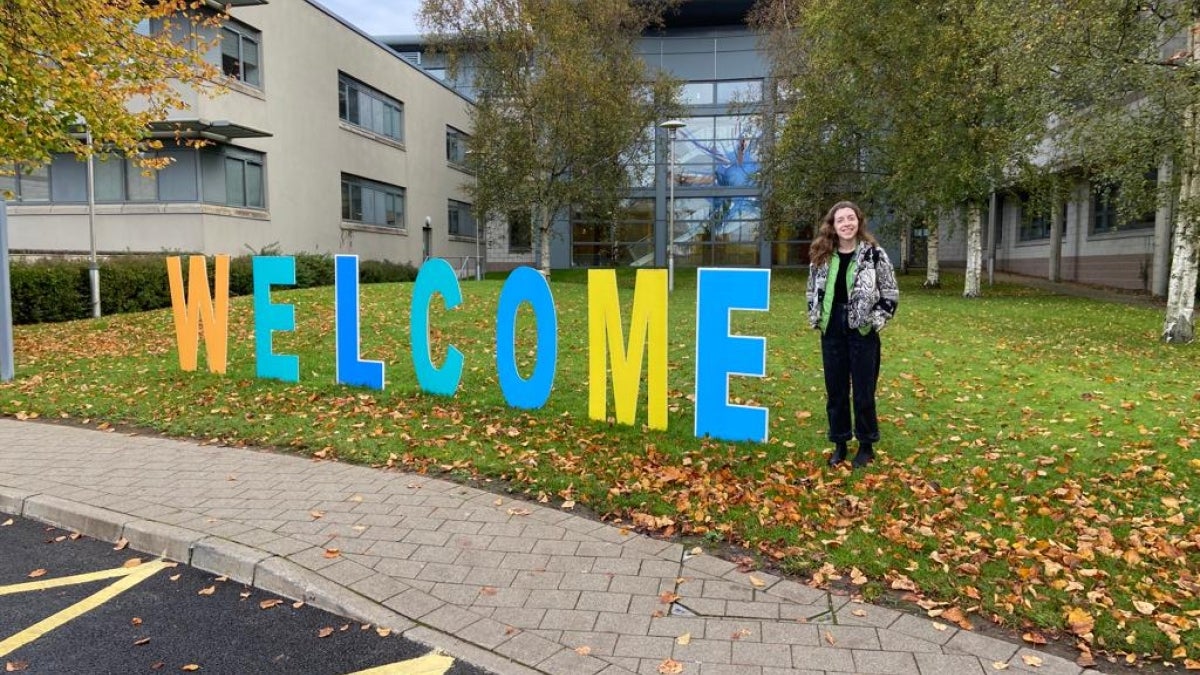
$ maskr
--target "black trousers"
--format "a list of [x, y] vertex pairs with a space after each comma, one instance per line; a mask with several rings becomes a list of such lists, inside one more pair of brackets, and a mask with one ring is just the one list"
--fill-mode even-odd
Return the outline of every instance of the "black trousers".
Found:
[[[861, 443], [876, 443], [879, 439], [879, 433], [875, 399], [880, 365], [881, 343], [878, 333], [873, 330], [865, 335], [847, 325], [847, 305], [834, 305], [827, 327], [821, 339], [829, 428], [828, 439], [835, 443], [849, 441], [853, 436]], [[853, 434], [851, 419], [851, 401], [853, 405]]]

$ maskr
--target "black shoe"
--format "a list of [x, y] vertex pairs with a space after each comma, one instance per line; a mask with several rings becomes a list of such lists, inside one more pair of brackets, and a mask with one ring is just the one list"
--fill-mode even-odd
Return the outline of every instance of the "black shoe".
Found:
[[831, 467], [835, 467], [846, 460], [848, 451], [846, 443], [842, 442], [843, 443], [837, 443], [834, 451], [828, 461], [828, 465]]
[[872, 462], [875, 456], [872, 445], [868, 443], [860, 444], [859, 449], [852, 462], [852, 468], [863, 468]]

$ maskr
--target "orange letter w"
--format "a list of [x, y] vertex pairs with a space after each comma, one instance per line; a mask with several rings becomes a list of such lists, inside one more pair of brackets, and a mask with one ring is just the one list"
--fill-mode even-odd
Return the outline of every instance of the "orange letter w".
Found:
[[184, 293], [180, 258], [176, 256], [168, 257], [167, 263], [180, 366], [183, 371], [196, 371], [197, 365], [199, 330], [203, 326], [208, 368], [210, 372], [224, 374], [226, 370], [227, 351], [229, 279], [230, 259], [228, 255], [218, 255], [215, 259], [215, 306], [209, 291], [205, 260], [204, 256], [190, 256], [189, 269], [189, 297], [185, 297]]

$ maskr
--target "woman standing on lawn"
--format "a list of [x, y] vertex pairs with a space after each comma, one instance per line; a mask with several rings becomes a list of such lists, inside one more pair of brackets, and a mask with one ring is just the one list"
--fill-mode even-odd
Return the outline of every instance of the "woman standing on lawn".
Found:
[[[899, 293], [893, 267], [885, 252], [867, 230], [863, 211], [851, 201], [841, 201], [834, 205], [824, 217], [810, 249], [810, 267], [806, 293], [810, 325], [820, 330], [829, 427], [828, 438], [836, 447], [828, 462], [831, 467], [847, 460], [847, 442], [855, 436], [860, 444], [852, 463], [855, 468], [864, 467], [874, 459], [873, 445], [879, 441], [875, 396], [880, 364], [881, 345], [879, 333], [893, 316], [898, 305]], [[851, 422], [851, 400], [853, 404], [853, 434]]]

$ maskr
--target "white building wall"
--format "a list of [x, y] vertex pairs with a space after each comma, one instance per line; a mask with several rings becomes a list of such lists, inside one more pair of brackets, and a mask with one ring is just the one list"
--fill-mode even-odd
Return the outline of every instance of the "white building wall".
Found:
[[[1108, 233], [1091, 233], [1093, 203], [1090, 183], [1078, 180], [1072, 185], [1066, 206], [1065, 235], [1062, 240], [1060, 276], [1062, 280], [1134, 290], [1149, 290], [1153, 257], [1154, 233], [1152, 229], [1145, 229]], [[1023, 216], [1021, 202], [1015, 198], [1004, 198], [1000, 218], [1001, 232], [996, 252], [996, 270], [1044, 278], [1049, 278], [1050, 243], [1047, 239], [1020, 241], [1020, 229]], [[946, 268], [963, 268], [966, 257], [965, 230], [959, 221], [950, 236], [944, 236], [941, 243], [940, 262]], [[984, 246], [985, 262], [987, 241], [985, 228]]]
[[[201, 203], [99, 204], [95, 207], [97, 248], [103, 252], [138, 252], [181, 251], [241, 254], [275, 245], [283, 252], [352, 253], [368, 258], [420, 264], [424, 252], [422, 226], [430, 217], [433, 255], [444, 257], [476, 255], [474, 237], [448, 237], [447, 200], [469, 201], [464, 188], [471, 177], [446, 162], [445, 126], [470, 130], [469, 102], [354, 28], [305, 0], [288, 1], [231, 10], [233, 17], [261, 32], [261, 89], [234, 82], [220, 98], [193, 97], [193, 108], [174, 112], [168, 119], [226, 121], [269, 133], [270, 137], [232, 140], [233, 145], [265, 153], [266, 209], [240, 209]], [[10, 204], [10, 245], [13, 250], [79, 252], [88, 250], [87, 209], [81, 204]], [[338, 107], [338, 75], [340, 71], [403, 103], [404, 142], [398, 143], [340, 121]], [[406, 188], [404, 228], [398, 229], [342, 222], [341, 181], [342, 172]]]

